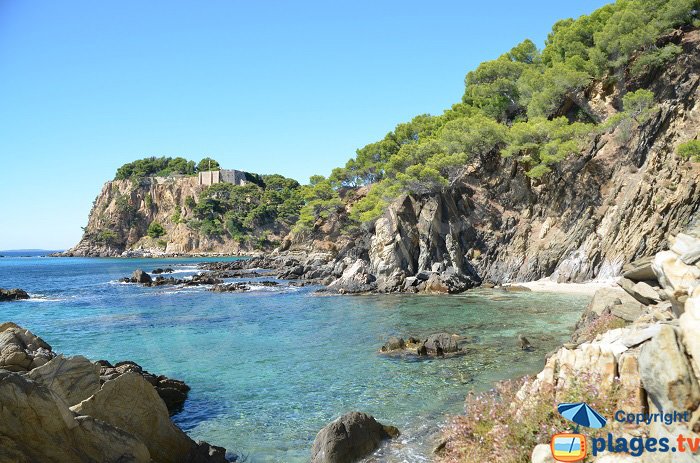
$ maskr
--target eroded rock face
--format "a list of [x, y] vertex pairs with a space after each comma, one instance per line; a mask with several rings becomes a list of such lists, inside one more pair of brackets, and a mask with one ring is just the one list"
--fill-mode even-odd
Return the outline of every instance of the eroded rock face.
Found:
[[312, 447], [311, 463], [353, 463], [367, 456], [379, 447], [381, 441], [398, 435], [398, 430], [390, 426], [385, 426], [378, 422], [370, 415], [359, 412], [352, 412], [342, 416], [325, 427], [317, 434]]
[[11, 371], [20, 372], [27, 371], [44, 364], [51, 360], [55, 355], [47, 343], [29, 331], [22, 328], [10, 322], [0, 324], [0, 368]]
[[658, 410], [670, 411], [693, 410], [700, 404], [700, 388], [678, 339], [674, 328], [668, 325], [663, 325], [657, 335], [653, 337], [651, 341], [643, 346], [639, 358], [639, 363], [642, 382], [645, 389]]
[[97, 393], [70, 409], [80, 415], [88, 415], [124, 430], [136, 437], [148, 447], [152, 459], [157, 462], [166, 463], [188, 462], [191, 453], [195, 450], [196, 444], [170, 420], [167, 408], [153, 387], [142, 376], [135, 372], [127, 372], [112, 380], [105, 382]]
[[45, 364], [30, 371], [28, 377], [36, 382], [49, 388], [69, 406], [75, 405], [88, 398], [98, 391], [100, 387], [99, 367], [94, 364], [84, 357], [78, 356], [67, 358], [59, 355]]
[[151, 459], [148, 449], [141, 441], [128, 432], [107, 423], [88, 416], [75, 416], [64, 402], [48, 388], [20, 374], [0, 369], [0, 420], [0, 462], [52, 462], [67, 463], [100, 461], [109, 462], [149, 463]]
[[142, 376], [147, 382], [153, 386], [158, 394], [164, 402], [171, 416], [181, 411], [188, 396], [190, 388], [185, 382], [178, 380], [169, 378], [163, 375], [154, 375], [145, 370], [135, 362], [131, 361], [124, 361], [118, 362], [114, 365], [105, 360], [101, 360], [95, 363], [99, 368], [100, 384], [115, 379], [123, 374], [130, 372], [136, 373]]
[[113, 366], [104, 360], [94, 363], [83, 357], [56, 356], [49, 345], [35, 335], [13, 323], [1, 323], [0, 328], [0, 411], [0, 463], [34, 462], [83, 463], [104, 462], [127, 463], [136, 462], [177, 463], [225, 463], [226, 450], [203, 442], [194, 442], [170, 421], [169, 411], [182, 406], [190, 388], [184, 382], [150, 374], [133, 362], [120, 362]]

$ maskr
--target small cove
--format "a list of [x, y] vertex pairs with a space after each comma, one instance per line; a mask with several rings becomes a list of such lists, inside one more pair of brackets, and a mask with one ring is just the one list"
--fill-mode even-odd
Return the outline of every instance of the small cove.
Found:
[[[495, 381], [540, 371], [546, 353], [565, 341], [590, 297], [578, 294], [512, 293], [481, 289], [454, 296], [383, 295], [373, 296], [317, 296], [312, 288], [278, 287], [238, 294], [211, 293], [202, 288], [150, 288], [116, 283], [137, 268], [173, 267], [181, 277], [192, 273], [203, 259], [161, 259], [0, 258], [0, 287], [23, 287], [37, 299], [2, 305], [3, 320], [12, 320], [40, 335], [58, 351], [70, 355], [84, 355], [93, 360], [135, 360], [148, 370], [184, 380], [193, 388], [184, 412], [175, 417], [175, 421], [192, 436], [250, 456], [248, 462], [307, 462], [315, 433], [330, 420], [347, 411], [362, 410], [402, 430], [402, 438], [371, 461], [429, 461], [435, 433], [448, 415], [460, 413], [469, 389], [487, 390]], [[390, 335], [422, 337], [442, 330], [469, 338], [467, 355], [443, 360], [404, 360], [377, 355], [377, 350]], [[514, 343], [519, 332], [525, 334], [536, 348], [534, 352], [521, 352]]]

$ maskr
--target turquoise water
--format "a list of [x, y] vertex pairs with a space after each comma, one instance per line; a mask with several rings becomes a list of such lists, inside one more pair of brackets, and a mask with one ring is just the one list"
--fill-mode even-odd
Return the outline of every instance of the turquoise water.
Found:
[[[469, 389], [485, 389], [497, 380], [541, 370], [544, 354], [565, 340], [589, 298], [585, 296], [526, 293], [504, 293], [493, 290], [479, 290], [456, 296], [383, 295], [379, 296], [314, 296], [314, 288], [264, 288], [246, 293], [211, 293], [202, 288], [147, 288], [115, 282], [138, 268], [174, 267], [179, 277], [192, 274], [203, 259], [141, 259], [23, 258], [0, 258], [0, 287], [21, 287], [34, 296], [33, 300], [0, 304], [0, 321], [13, 320], [44, 338], [57, 351], [113, 361], [132, 359], [150, 371], [184, 380], [193, 388], [184, 410], [174, 420], [192, 436], [249, 456], [248, 462], [307, 462], [316, 432], [328, 422], [347, 411], [358, 410], [373, 414], [380, 421], [398, 426], [403, 434], [399, 441], [379, 452], [374, 461], [401, 462], [429, 461], [436, 434], [448, 415], [463, 412], [463, 400]], [[389, 336], [424, 336], [441, 330], [469, 337], [468, 355], [444, 360], [413, 361], [379, 356], [376, 351]], [[518, 333], [525, 333], [537, 350], [523, 353], [514, 344]]]

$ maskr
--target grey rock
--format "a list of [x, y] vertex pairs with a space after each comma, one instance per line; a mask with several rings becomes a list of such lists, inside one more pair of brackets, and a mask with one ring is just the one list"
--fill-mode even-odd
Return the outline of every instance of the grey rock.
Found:
[[0, 302], [9, 301], [14, 301], [19, 300], [28, 299], [31, 297], [23, 290], [18, 288], [12, 289], [6, 289], [0, 288]]
[[688, 265], [694, 265], [700, 262], [700, 244], [695, 244], [689, 249], [681, 255], [681, 261]]
[[639, 345], [647, 341], [655, 336], [659, 333], [661, 329], [661, 325], [657, 324], [641, 329], [635, 330], [625, 335], [621, 340], [621, 341], [626, 347], [631, 348]]
[[131, 277], [131, 281], [137, 283], [145, 284], [149, 284], [153, 281], [152, 280], [151, 276], [147, 273], [140, 269], [137, 269], [132, 273]]
[[377, 449], [382, 441], [390, 438], [398, 433], [397, 428], [385, 426], [378, 422], [370, 415], [359, 412], [350, 412], [332, 422], [319, 431], [313, 443], [311, 463], [354, 463], [365, 457]]
[[418, 279], [415, 277], [406, 277], [404, 281], [404, 289], [408, 289], [414, 287], [418, 284]]
[[457, 352], [461, 350], [459, 343], [460, 337], [456, 335], [452, 335], [448, 333], [438, 333], [434, 334], [431, 334], [424, 342], [425, 347], [430, 351], [435, 351], [438, 346], [446, 353], [450, 353]]

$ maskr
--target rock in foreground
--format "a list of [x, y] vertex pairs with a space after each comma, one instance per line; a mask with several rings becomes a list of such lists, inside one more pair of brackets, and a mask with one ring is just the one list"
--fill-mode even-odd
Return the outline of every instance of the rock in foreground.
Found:
[[311, 463], [353, 463], [368, 455], [378, 448], [382, 440], [398, 437], [399, 433], [398, 429], [392, 426], [385, 426], [378, 422], [370, 415], [359, 412], [351, 412], [342, 416], [319, 431], [313, 444]]
[[81, 356], [69, 357], [57, 356], [43, 340], [13, 323], [1, 323], [0, 328], [0, 434], [0, 463], [35, 462], [78, 463], [106, 462], [135, 463], [226, 463], [226, 450], [206, 443], [193, 441], [171, 421], [161, 389], [189, 388], [181, 382], [151, 375], [132, 362], [122, 362], [113, 367], [105, 362], [93, 363]]

